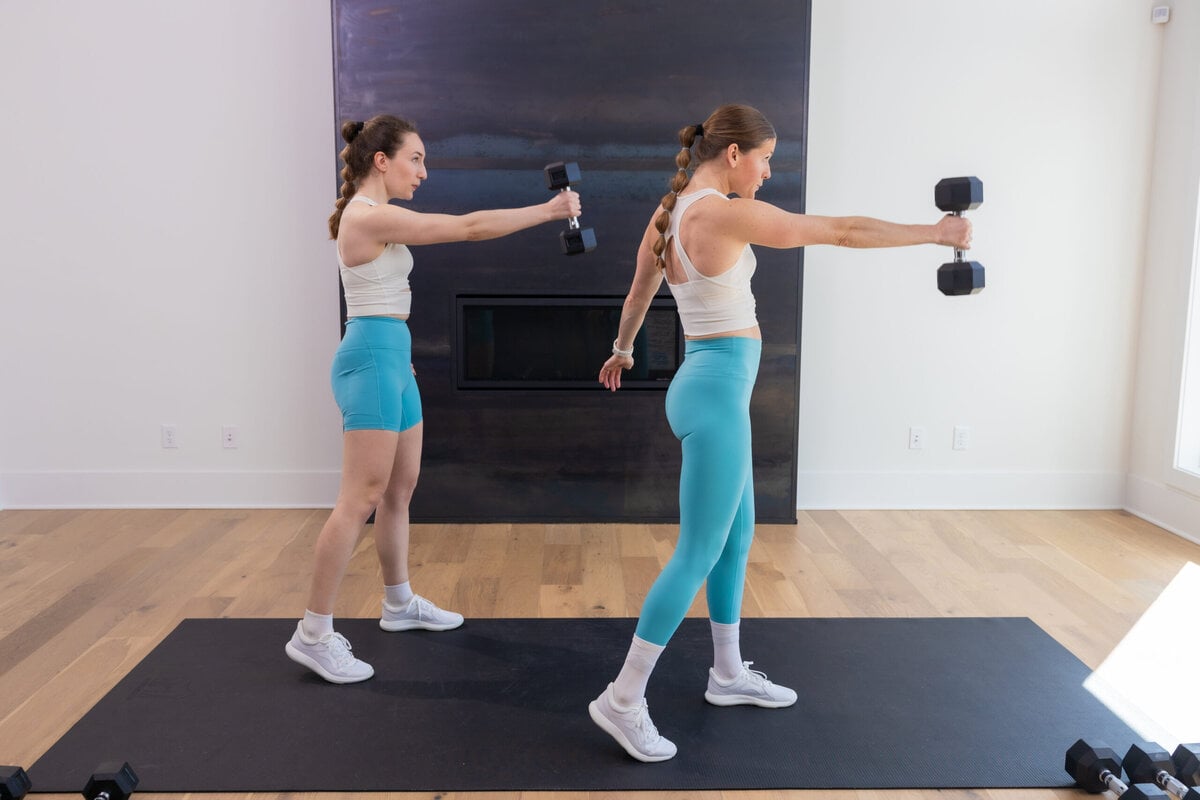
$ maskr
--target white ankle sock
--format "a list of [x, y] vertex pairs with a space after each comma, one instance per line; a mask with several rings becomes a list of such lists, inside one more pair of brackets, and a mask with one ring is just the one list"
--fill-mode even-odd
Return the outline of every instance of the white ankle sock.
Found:
[[410, 586], [410, 582], [407, 581], [402, 583], [385, 587], [385, 596], [386, 602], [394, 608], [407, 606], [414, 596]]
[[303, 634], [311, 640], [319, 640], [322, 636], [333, 633], [333, 615], [327, 615], [317, 614], [306, 609], [304, 617], [301, 624]]
[[731, 680], [741, 672], [742, 666], [742, 660], [740, 648], [740, 621], [730, 624], [720, 623], [710, 620], [714, 650], [714, 670], [719, 678], [725, 681]]
[[625, 708], [637, 706], [644, 698], [649, 678], [664, 647], [644, 640], [635, 635], [623, 667], [613, 683], [613, 695], [618, 705]]

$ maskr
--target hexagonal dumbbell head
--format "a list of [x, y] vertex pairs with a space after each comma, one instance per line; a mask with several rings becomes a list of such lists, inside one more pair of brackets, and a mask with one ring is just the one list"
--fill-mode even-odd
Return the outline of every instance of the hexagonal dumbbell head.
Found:
[[943, 264], [937, 271], [937, 283], [939, 291], [944, 295], [953, 296], [975, 294], [981, 291], [985, 286], [985, 273], [984, 268], [979, 262], [969, 261], [956, 261]]
[[981, 180], [973, 176], [941, 179], [935, 186], [935, 205], [941, 210], [947, 212], [961, 212], [977, 208], [983, 201], [983, 190]]
[[1174, 764], [1169, 754], [1155, 745], [1148, 745], [1144, 748], [1137, 744], [1133, 744], [1122, 761], [1122, 766], [1132, 783], [1156, 782], [1160, 772], [1164, 772], [1169, 775], [1174, 775]]
[[1172, 800], [1171, 796], [1165, 791], [1154, 783], [1136, 783], [1129, 786], [1127, 790], [1119, 795], [1122, 800]]
[[1171, 754], [1175, 769], [1175, 774], [1179, 780], [1190, 786], [1200, 786], [1200, 743], [1180, 743]]
[[127, 800], [138, 784], [138, 779], [133, 770], [127, 762], [107, 762], [98, 766], [81, 793], [88, 800]]
[[560, 233], [560, 240], [562, 248], [564, 254], [573, 255], [593, 251], [596, 246], [596, 237], [592, 228], [570, 228]]
[[1119, 778], [1121, 773], [1121, 767], [1115, 751], [1101, 743], [1090, 743], [1080, 738], [1066, 752], [1065, 769], [1082, 789], [1090, 793], [1102, 793], [1108, 788], [1106, 783], [1101, 776], [1106, 770]]
[[559, 190], [564, 189], [573, 184], [581, 182], [581, 170], [576, 162], [555, 162], [545, 166], [544, 171], [548, 190]]
[[31, 787], [30, 779], [23, 768], [16, 766], [0, 766], [0, 800], [19, 800], [27, 794]]

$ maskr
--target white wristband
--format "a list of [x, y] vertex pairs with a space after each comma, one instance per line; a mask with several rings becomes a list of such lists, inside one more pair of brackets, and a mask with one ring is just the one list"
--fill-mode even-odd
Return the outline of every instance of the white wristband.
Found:
[[612, 354], [624, 357], [632, 357], [633, 347], [632, 345], [628, 350], [621, 350], [618, 345], [618, 340], [614, 339], [612, 346]]

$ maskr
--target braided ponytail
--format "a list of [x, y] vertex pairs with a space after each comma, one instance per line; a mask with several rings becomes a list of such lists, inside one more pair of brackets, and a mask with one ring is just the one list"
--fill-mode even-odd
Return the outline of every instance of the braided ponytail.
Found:
[[662, 210], [655, 220], [655, 228], [659, 233], [659, 237], [652, 247], [656, 265], [660, 271], [665, 270], [665, 260], [663, 255], [666, 248], [666, 234], [670, 221], [670, 215], [676, 204], [678, 195], [684, 190], [691, 180], [687, 170], [691, 160], [691, 149], [697, 137], [702, 134], [702, 125], [688, 125], [679, 131], [679, 140], [681, 148], [675, 159], [677, 170], [670, 183], [671, 191], [664, 195], [661, 201]]
[[348, 203], [357, 191], [359, 182], [370, 173], [375, 152], [383, 152], [390, 157], [402, 146], [406, 134], [418, 132], [413, 122], [389, 115], [378, 115], [366, 121], [347, 121], [342, 124], [341, 134], [346, 144], [338, 156], [344, 164], [340, 172], [342, 182], [335, 208], [328, 221], [330, 238], [336, 240], [339, 232], [342, 215]]
[[762, 113], [749, 105], [729, 104], [717, 108], [701, 125], [687, 125], [678, 132], [681, 149], [675, 159], [677, 171], [670, 183], [670, 192], [662, 197], [661, 204], [662, 210], [653, 222], [660, 236], [652, 247], [658, 269], [665, 270], [666, 232], [670, 223], [670, 215], [675, 207], [678, 197], [691, 181], [687, 170], [694, 152], [699, 164], [721, 155], [730, 144], [737, 144], [741, 150], [750, 150], [777, 136], [774, 128]]

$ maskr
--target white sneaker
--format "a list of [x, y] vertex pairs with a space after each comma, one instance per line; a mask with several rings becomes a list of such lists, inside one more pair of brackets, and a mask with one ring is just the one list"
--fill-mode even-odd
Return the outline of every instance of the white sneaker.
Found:
[[285, 647], [286, 654], [294, 661], [307, 667], [329, 682], [340, 684], [359, 682], [371, 678], [375, 672], [370, 665], [358, 659], [351, 654], [351, 646], [344, 636], [336, 632], [324, 635], [314, 642], [307, 641], [302, 632], [301, 623]]
[[773, 684], [762, 672], [748, 669], [753, 662], [743, 662], [740, 674], [730, 681], [721, 681], [711, 667], [705, 699], [710, 703], [718, 706], [747, 705], [755, 705], [767, 708], [780, 708], [790, 706], [797, 701], [797, 693], [789, 688]]
[[464, 621], [463, 616], [455, 612], [443, 610], [427, 599], [419, 595], [415, 595], [406, 607], [398, 608], [391, 606], [385, 601], [379, 627], [387, 631], [400, 631], [418, 628], [433, 631], [443, 631], [453, 629], [462, 625]]
[[613, 686], [611, 682], [600, 696], [589, 704], [589, 713], [594, 722], [613, 737], [626, 751], [629, 755], [643, 762], [655, 762], [667, 760], [675, 756], [677, 751], [675, 744], [660, 735], [649, 717], [647, 704], [643, 698], [637, 707], [626, 710], [618, 710], [613, 696]]

